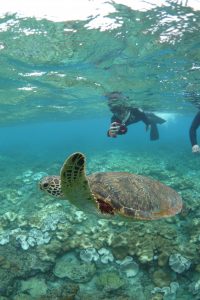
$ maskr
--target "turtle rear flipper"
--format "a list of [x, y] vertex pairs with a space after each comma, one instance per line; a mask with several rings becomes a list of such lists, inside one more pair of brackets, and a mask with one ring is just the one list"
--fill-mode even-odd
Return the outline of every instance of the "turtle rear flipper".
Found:
[[67, 159], [62, 166], [60, 175], [61, 177], [61, 188], [63, 193], [68, 199], [72, 200], [72, 203], [76, 205], [80, 208], [83, 209], [83, 205], [86, 206], [88, 201], [84, 201], [87, 200], [94, 200], [92, 193], [91, 193], [87, 178], [85, 172], [85, 156], [81, 153], [77, 152], [68, 157]]

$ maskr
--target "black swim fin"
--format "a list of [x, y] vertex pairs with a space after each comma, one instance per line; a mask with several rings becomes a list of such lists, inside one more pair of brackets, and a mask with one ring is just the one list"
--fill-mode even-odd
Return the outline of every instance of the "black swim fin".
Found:
[[154, 123], [150, 125], [150, 139], [151, 141], [156, 140], [160, 139], [159, 138], [159, 132], [156, 124]]

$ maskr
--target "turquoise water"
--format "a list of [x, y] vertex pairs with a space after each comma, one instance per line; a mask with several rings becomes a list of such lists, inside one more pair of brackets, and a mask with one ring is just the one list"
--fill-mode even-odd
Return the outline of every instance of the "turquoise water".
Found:
[[[0, 299], [27, 300], [65, 299], [86, 300], [100, 299], [129, 300], [181, 300], [200, 299], [200, 284], [199, 280], [200, 264], [199, 254], [200, 238], [199, 204], [200, 186], [199, 182], [200, 157], [192, 154], [188, 130], [199, 105], [199, 26], [200, 12], [189, 7], [174, 4], [170, 1], [167, 6], [155, 7], [147, 11], [134, 10], [122, 5], [111, 4], [117, 11], [109, 16], [119, 27], [104, 31], [87, 27], [92, 18], [82, 21], [55, 22], [44, 19], [6, 15], [0, 19], [0, 172], [1, 179], [0, 192]], [[150, 177], [160, 181], [178, 192], [183, 200], [183, 211], [175, 216], [154, 221], [128, 221], [102, 217], [101, 213], [90, 215], [72, 205], [68, 200], [55, 199], [39, 190], [38, 183], [43, 176], [58, 175], [65, 159], [72, 153], [79, 151], [87, 157], [86, 175], [96, 172], [129, 172]], [[105, 93], [119, 91], [129, 97], [128, 104], [158, 114], [167, 121], [159, 126], [160, 140], [151, 142], [142, 122], [129, 126], [127, 134], [113, 139], [106, 137], [111, 117]]]

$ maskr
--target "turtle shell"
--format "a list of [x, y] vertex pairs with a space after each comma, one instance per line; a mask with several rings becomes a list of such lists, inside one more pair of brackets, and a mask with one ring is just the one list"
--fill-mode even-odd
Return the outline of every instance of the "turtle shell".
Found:
[[124, 172], [110, 172], [104, 173], [95, 173], [88, 176], [89, 185], [92, 192], [97, 200], [102, 206], [106, 213], [117, 214], [136, 219], [151, 220], [172, 216], [180, 212], [182, 208], [182, 200], [180, 196], [177, 192], [158, 181], [147, 177]]

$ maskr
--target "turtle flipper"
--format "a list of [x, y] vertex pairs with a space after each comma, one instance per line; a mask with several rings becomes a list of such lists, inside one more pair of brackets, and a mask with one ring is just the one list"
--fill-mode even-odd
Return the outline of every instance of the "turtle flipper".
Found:
[[84, 207], [88, 201], [84, 201], [87, 200], [93, 200], [94, 202], [94, 198], [91, 192], [85, 172], [85, 157], [82, 153], [76, 152], [67, 158], [62, 167], [60, 177], [61, 175], [61, 188], [64, 195], [76, 205], [80, 208], [84, 209], [82, 208], [84, 203]]
[[82, 181], [83, 179], [88, 180], [86, 179], [85, 170], [85, 156], [81, 153], [79, 153], [77, 152], [68, 157], [64, 163], [61, 170], [61, 183], [62, 189], [72, 189], [75, 184], [80, 180]]

